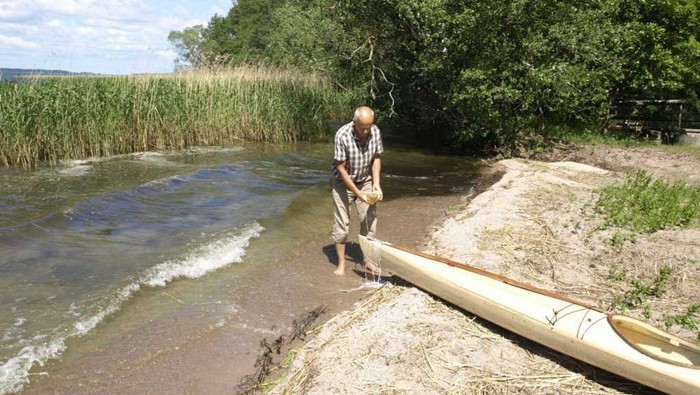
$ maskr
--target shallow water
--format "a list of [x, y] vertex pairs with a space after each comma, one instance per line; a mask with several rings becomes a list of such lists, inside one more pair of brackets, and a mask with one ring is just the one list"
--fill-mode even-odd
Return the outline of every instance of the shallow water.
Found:
[[[248, 144], [227, 149], [193, 149], [183, 153], [144, 153], [99, 160], [77, 161], [37, 170], [0, 169], [0, 182], [3, 187], [0, 203], [0, 394], [21, 390], [38, 364], [68, 362], [81, 358], [81, 351], [119, 340], [143, 322], [156, 322], [164, 317], [184, 317], [178, 331], [183, 338], [224, 323], [235, 311], [236, 277], [282, 261], [311, 241], [329, 238], [330, 231], [328, 185], [332, 147], [327, 144], [301, 144], [285, 147], [262, 144]], [[383, 188], [387, 199], [409, 196], [452, 193], [465, 186], [453, 175], [465, 172], [463, 159], [439, 157], [406, 150], [389, 149], [385, 152]], [[155, 350], [165, 340], [156, 332], [140, 340]]]

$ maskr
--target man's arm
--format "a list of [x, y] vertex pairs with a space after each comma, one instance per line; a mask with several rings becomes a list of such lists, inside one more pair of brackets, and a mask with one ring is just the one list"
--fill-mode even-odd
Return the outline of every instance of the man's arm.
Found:
[[346, 188], [350, 190], [363, 201], [368, 204], [367, 198], [364, 193], [360, 191], [351, 179], [346, 169], [345, 164], [346, 166], [346, 161], [336, 161], [336, 167]]
[[379, 154], [375, 154], [373, 159], [371, 168], [372, 172], [373, 190], [380, 193], [379, 197], [379, 201], [383, 199], [383, 194], [382, 190], [380, 186], [381, 164], [381, 158]]
[[380, 155], [376, 154], [375, 154], [373, 159], [372, 162], [372, 168], [371, 166], [372, 173], [373, 187], [381, 189], [380, 186], [381, 163], [381, 159]]

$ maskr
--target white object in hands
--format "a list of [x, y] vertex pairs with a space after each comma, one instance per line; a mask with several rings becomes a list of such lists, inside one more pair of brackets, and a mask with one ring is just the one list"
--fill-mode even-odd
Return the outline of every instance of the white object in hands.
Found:
[[383, 199], [383, 192], [379, 186], [373, 188], [372, 196], [376, 196], [376, 201], [382, 201]]
[[367, 203], [371, 205], [375, 204], [379, 200], [379, 195], [377, 192], [373, 191], [365, 195], [366, 197]]

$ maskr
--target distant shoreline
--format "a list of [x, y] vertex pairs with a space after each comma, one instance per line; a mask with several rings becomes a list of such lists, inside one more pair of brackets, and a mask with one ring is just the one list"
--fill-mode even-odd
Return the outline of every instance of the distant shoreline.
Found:
[[12, 68], [0, 68], [0, 81], [14, 81], [29, 77], [38, 76], [96, 76], [101, 74], [86, 72], [73, 72], [64, 70], [50, 69], [34, 69]]

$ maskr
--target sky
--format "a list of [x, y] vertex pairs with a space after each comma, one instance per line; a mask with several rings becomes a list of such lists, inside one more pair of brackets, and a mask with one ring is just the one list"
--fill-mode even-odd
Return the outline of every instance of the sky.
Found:
[[205, 25], [214, 14], [225, 15], [233, 5], [232, 0], [141, 0], [0, 0], [0, 68], [50, 69], [111, 74], [156, 73], [171, 72], [176, 54], [167, 40], [168, 32], [199, 24]]

